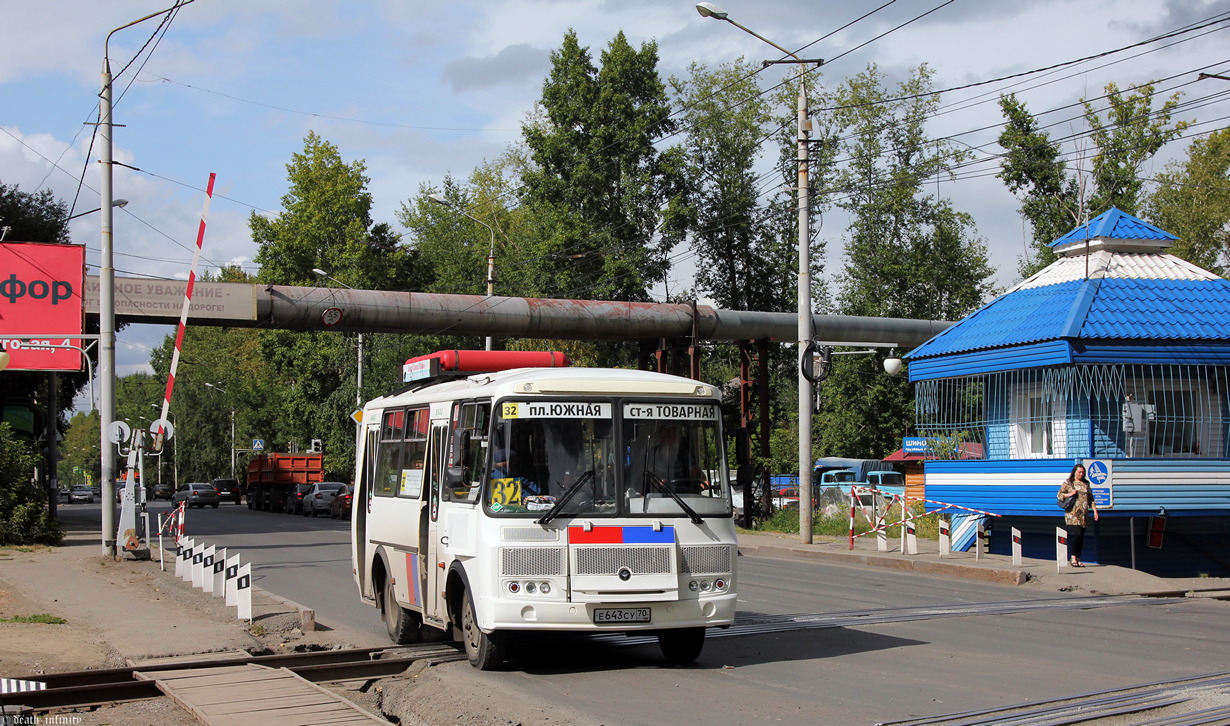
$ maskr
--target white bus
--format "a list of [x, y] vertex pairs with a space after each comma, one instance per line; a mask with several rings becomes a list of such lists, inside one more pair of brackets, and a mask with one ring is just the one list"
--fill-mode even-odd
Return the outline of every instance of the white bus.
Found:
[[407, 361], [404, 376], [415, 381], [399, 392], [369, 402], [363, 409], [352, 519], [352, 566], [361, 599], [380, 608], [393, 642], [412, 642], [426, 626], [462, 639], [470, 663], [482, 670], [502, 664], [510, 631], [638, 632], [655, 635], [667, 661], [688, 663], [700, 655], [707, 627], [728, 627], [734, 619], [736, 542], [717, 390], [704, 382], [646, 371], [572, 368], [560, 353], [450, 351]]

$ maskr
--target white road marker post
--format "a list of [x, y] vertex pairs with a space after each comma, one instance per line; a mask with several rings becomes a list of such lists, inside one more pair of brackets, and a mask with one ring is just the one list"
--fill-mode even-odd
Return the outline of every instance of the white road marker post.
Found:
[[1012, 550], [1012, 559], [1013, 567], [1022, 567], [1022, 554], [1021, 533], [1019, 529], [1011, 527]]
[[1065, 529], [1061, 527], [1056, 527], [1056, 550], [1057, 572], [1062, 572], [1062, 568], [1068, 567], [1068, 554], [1067, 533]]
[[238, 606], [238, 601], [236, 588], [240, 564], [240, 556], [237, 554], [225, 560], [225, 583], [224, 587], [225, 591], [225, 606]]
[[937, 516], [939, 529], [938, 543], [939, 547], [939, 557], [943, 558], [951, 553], [951, 546], [950, 523], [942, 516]]
[[225, 594], [224, 590], [225, 582], [225, 562], [228, 551], [224, 548], [220, 548], [214, 555], [210, 576], [212, 580], [212, 593], [214, 597], [222, 598]]
[[240, 565], [236, 585], [238, 614], [238, 619], [245, 620], [251, 623], [252, 615], [251, 563]]

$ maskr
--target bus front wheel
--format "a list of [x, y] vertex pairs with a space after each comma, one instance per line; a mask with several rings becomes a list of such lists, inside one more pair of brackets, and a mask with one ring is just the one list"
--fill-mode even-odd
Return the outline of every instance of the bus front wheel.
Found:
[[385, 580], [381, 598], [381, 610], [389, 637], [395, 643], [401, 645], [413, 642], [417, 637], [421, 624], [421, 620], [418, 614], [400, 607], [395, 599], [393, 579], [390, 577]]
[[658, 632], [659, 647], [666, 661], [673, 665], [684, 665], [695, 661], [702, 651], [705, 637], [705, 628], [700, 627], [663, 630]]
[[463, 596], [462, 611], [462, 638], [469, 663], [480, 670], [493, 670], [503, 663], [503, 639], [501, 633], [485, 633], [479, 628], [470, 591], [466, 589]]

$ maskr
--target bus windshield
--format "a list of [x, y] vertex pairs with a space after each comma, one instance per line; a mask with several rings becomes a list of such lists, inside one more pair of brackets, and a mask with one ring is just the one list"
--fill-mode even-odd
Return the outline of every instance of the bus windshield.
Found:
[[[673, 414], [688, 408], [698, 417], [694, 420], [641, 417], [662, 411], [662, 404], [625, 404], [620, 412], [610, 401], [506, 401], [497, 406], [491, 437], [491, 458], [484, 504], [493, 515], [538, 517], [549, 511], [552, 517], [643, 515], [654, 516], [729, 515], [730, 507], [723, 469], [718, 406], [709, 403], [670, 407]], [[617, 414], [624, 424], [617, 428]]]

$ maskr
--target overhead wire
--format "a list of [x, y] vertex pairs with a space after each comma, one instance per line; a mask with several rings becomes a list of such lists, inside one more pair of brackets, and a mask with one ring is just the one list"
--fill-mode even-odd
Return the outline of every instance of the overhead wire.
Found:
[[[950, 89], [942, 89], [938, 91], [935, 92], [937, 93], [942, 93], [954, 90], [958, 90], [971, 87], [975, 85], [982, 85], [986, 83], [993, 83], [999, 81], [1003, 79], [993, 79], [990, 81], [981, 82], [977, 84], [968, 84], [964, 86], [954, 87], [956, 88]], [[1081, 62], [1086, 59], [1094, 57], [1099, 57], [1097, 56], [1090, 56], [1085, 59], [1079, 59], [1076, 61], [1071, 61], [1067, 63], [1063, 64], [1056, 64], [1056, 66], [1051, 66], [1047, 68], [1052, 68], [1069, 65], [1069, 64], [1077, 62]], [[1012, 76], [1007, 76], [1003, 78], [1010, 78], [1019, 76], [1025, 74], [1015, 74]], [[838, 57], [839, 58], [856, 49], [851, 49], [851, 50], [836, 57]], [[766, 140], [774, 134], [770, 134], [766, 135]], [[888, 3], [884, 4], [886, 5], [881, 6], [881, 8], [886, 6], [892, 2]], [[1134, 47], [1137, 45], [1141, 45], [1139, 44], [1135, 44], [1132, 46], [1127, 46], [1130, 47]], [[159, 177], [161, 178], [170, 180], [166, 177]], [[775, 188], [779, 188], [782, 186], [780, 185], [779, 185]], [[883, 33], [881, 36], [877, 36], [877, 38], [879, 37], [883, 37]], [[1108, 51], [1108, 53], [1112, 52], [1116, 52], [1114, 51]], [[772, 171], [774, 172], [769, 172], [772, 173], [776, 173], [776, 171]], [[153, 176], [160, 176], [155, 174], [154, 174]], [[1104, 54], [1099, 54], [1099, 56], [1102, 55], [1106, 55]], [[184, 185], [187, 186], [193, 186], [191, 185]], [[151, 173], [149, 172], [143, 172], [146, 173]], [[1039, 72], [1041, 70], [1043, 69], [1039, 69]], [[933, 9], [932, 13], [935, 10]], [[173, 182], [176, 183], [180, 183], [178, 182]], [[815, 42], [817, 41], [813, 41], [813, 43]], [[1148, 42], [1150, 41], [1146, 41], [1144, 42]], [[169, 181], [173, 181], [175, 180], [171, 180]], [[945, 5], [947, 4], [946, 2]], [[897, 26], [900, 27], [902, 26]]]

